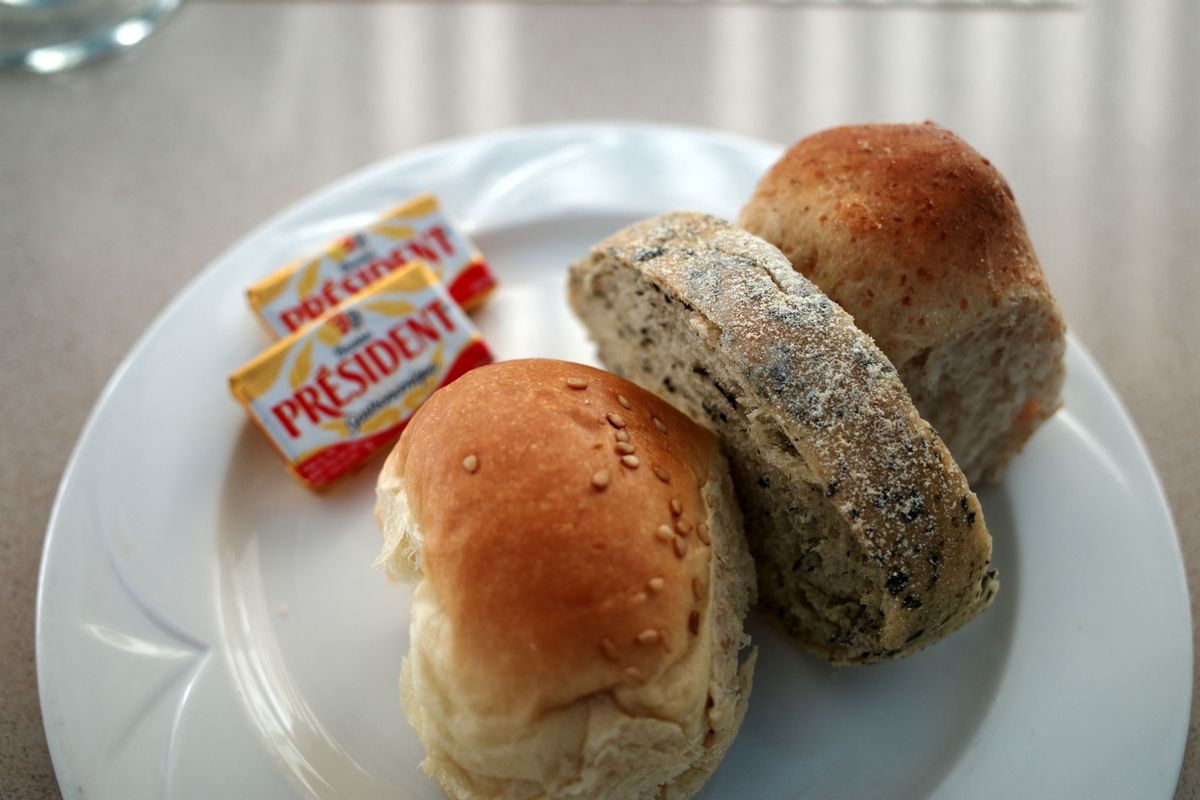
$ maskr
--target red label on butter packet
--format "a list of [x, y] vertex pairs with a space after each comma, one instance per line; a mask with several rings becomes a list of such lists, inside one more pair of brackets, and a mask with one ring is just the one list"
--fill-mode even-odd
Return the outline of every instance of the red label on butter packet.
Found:
[[410, 199], [361, 231], [343, 237], [316, 256], [292, 263], [246, 290], [249, 303], [276, 336], [284, 337], [322, 316], [336, 306], [413, 261], [424, 261], [439, 281], [445, 284], [453, 300], [468, 311], [482, 303], [497, 283], [486, 262], [468, 239], [456, 229], [434, 195], [424, 194]]
[[401, 268], [339, 305], [319, 321], [300, 328], [230, 376], [230, 389], [300, 481], [313, 488], [324, 488], [394, 442], [420, 404], [436, 390], [470, 370], [493, 360], [477, 329], [426, 264], [419, 262]]

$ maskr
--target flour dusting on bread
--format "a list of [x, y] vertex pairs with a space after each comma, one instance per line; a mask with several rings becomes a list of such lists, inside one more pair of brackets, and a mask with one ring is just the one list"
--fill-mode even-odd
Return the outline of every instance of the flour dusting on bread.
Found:
[[758, 571], [760, 598], [805, 645], [837, 662], [871, 663], [917, 651], [970, 619], [990, 603], [997, 585], [989, 565], [991, 544], [976, 497], [932, 428], [920, 418], [889, 361], [841, 308], [798, 274], [776, 248], [716, 218], [681, 211], [635, 224], [595, 246], [588, 257], [571, 266], [570, 302], [587, 326], [606, 366], [660, 394], [717, 432], [728, 449]]

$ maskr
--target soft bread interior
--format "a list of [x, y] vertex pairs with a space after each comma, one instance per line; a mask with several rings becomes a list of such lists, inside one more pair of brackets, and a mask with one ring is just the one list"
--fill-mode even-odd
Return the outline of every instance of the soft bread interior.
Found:
[[602, 263], [591, 266], [588, 291], [593, 300], [575, 305], [597, 343], [603, 363], [616, 372], [661, 394], [702, 424], [715, 429], [726, 444], [744, 514], [751, 552], [757, 564], [760, 601], [777, 615], [790, 632], [815, 651], [828, 653], [832, 647], [868, 651], [875, 648], [883, 621], [880, 573], [865, 568], [862, 547], [806, 466], [804, 458], [779, 421], [757, 402], [722, 358], [718, 331], [666, 296], [639, 273]]
[[696, 637], [662, 677], [644, 686], [617, 685], [550, 710], [531, 708], [524, 713], [490, 713], [471, 706], [458, 685], [459, 668], [449, 657], [450, 624], [430, 583], [421, 579], [421, 528], [411, 513], [401, 476], [380, 480], [376, 513], [385, 537], [378, 563], [403, 580], [416, 582], [410, 628], [411, 645], [400, 675], [401, 705], [427, 752], [422, 767], [452, 798], [593, 798], [597, 800], [658, 800], [690, 797], [705, 783], [731, 745], [745, 715], [757, 650], [752, 650], [739, 664], [738, 652], [750, 644], [742, 622], [755, 596], [754, 568], [742, 538], [741, 519], [724, 466], [702, 489], [712, 543], [706, 590], [709, 599]]
[[1016, 453], [1036, 428], [1058, 408], [1064, 375], [1062, 364], [1065, 346], [1060, 319], [1051, 306], [1032, 298], [1005, 306], [980, 325], [941, 345], [923, 350], [896, 367], [918, 410], [936, 429], [973, 485], [996, 479], [1010, 458]]
[[384, 469], [377, 491], [377, 499], [375, 507], [376, 521], [384, 539], [382, 549], [375, 562], [375, 566], [384, 568], [391, 579], [414, 583], [422, 578], [421, 557], [421, 547], [422, 537], [420, 525], [413, 515], [403, 488], [403, 480], [390, 469]]

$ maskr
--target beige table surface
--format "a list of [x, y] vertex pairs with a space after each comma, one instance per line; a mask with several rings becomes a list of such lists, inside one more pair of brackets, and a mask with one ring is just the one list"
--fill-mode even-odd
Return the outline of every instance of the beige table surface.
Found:
[[[523, 124], [570, 120], [650, 120], [716, 128], [782, 142], [822, 127], [851, 121], [935, 119], [956, 130], [998, 165], [1011, 181], [1050, 279], [1072, 328], [1101, 364], [1136, 422], [1161, 475], [1179, 529], [1194, 599], [1200, 586], [1200, 494], [1197, 490], [1200, 315], [1200, 3], [1179, 0], [1133, 4], [1086, 3], [1080, 8], [1041, 12], [646, 6], [635, 8], [549, 6], [296, 3], [191, 3], [141, 49], [118, 61], [60, 77], [0, 76], [0, 442], [0, 798], [57, 796], [42, 726], [34, 670], [34, 606], [39, 556], [56, 486], [89, 410], [122, 356], [170, 299], [231, 243], [276, 211], [356, 168], [435, 140]], [[1200, 796], [1200, 743], [1194, 713], [1178, 798]]]

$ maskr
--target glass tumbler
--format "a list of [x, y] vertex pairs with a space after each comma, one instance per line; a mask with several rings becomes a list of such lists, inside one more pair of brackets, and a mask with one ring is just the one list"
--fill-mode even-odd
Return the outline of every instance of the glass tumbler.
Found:
[[181, 0], [0, 0], [0, 68], [21, 69], [42, 73], [59, 72], [133, 46], [147, 37], [179, 4]]

